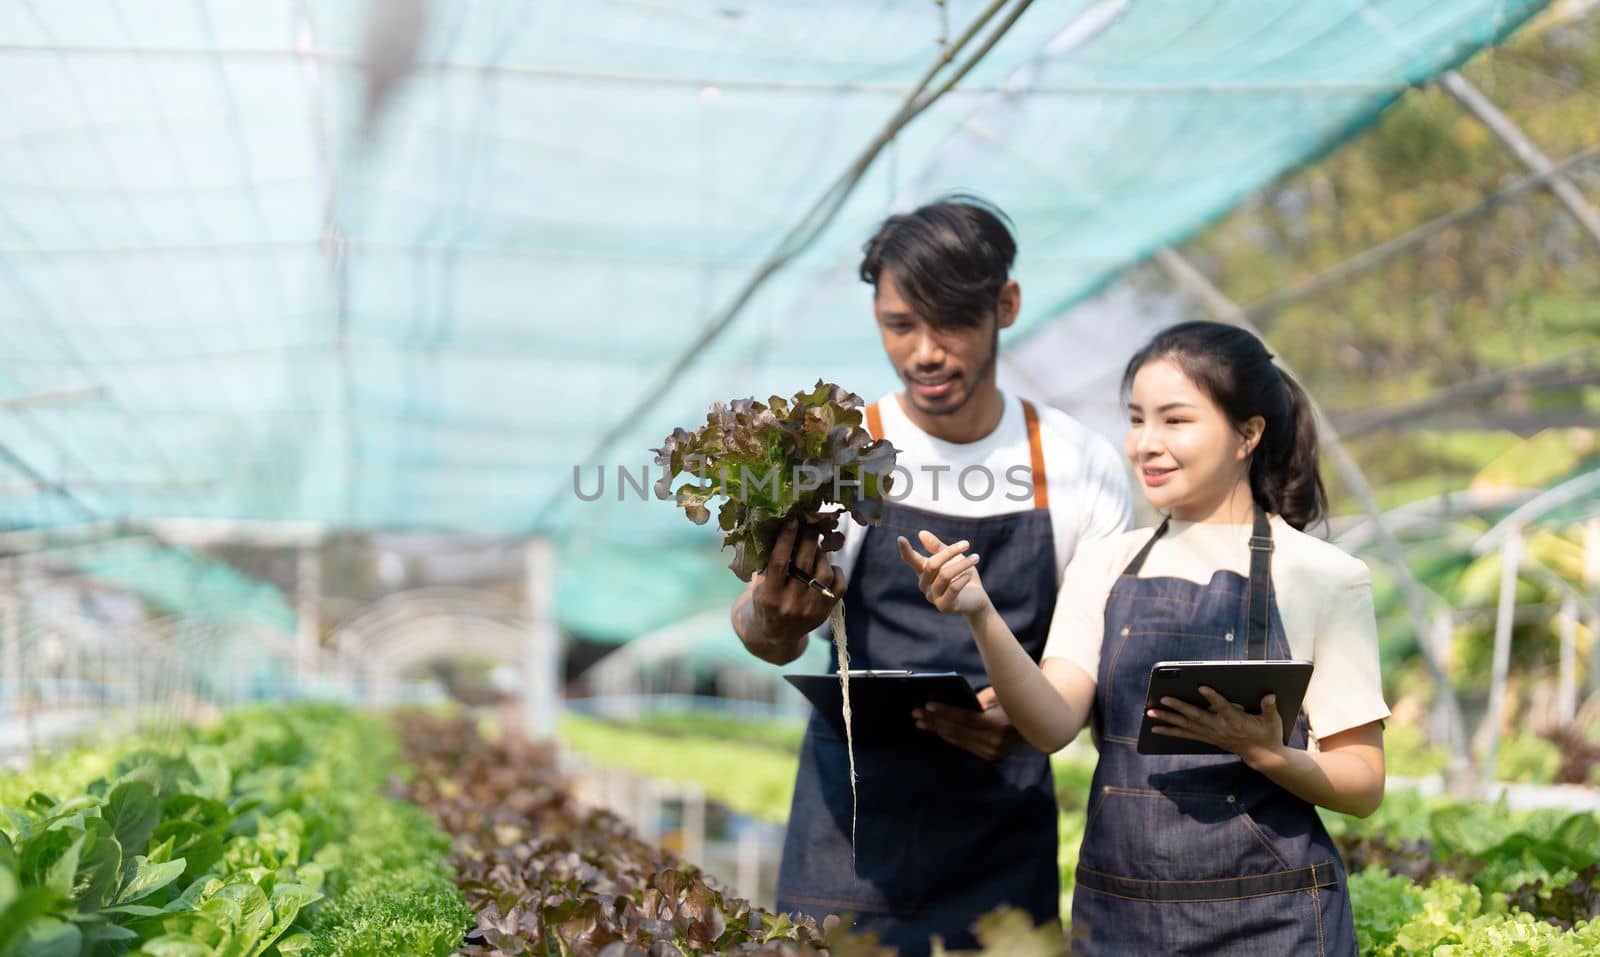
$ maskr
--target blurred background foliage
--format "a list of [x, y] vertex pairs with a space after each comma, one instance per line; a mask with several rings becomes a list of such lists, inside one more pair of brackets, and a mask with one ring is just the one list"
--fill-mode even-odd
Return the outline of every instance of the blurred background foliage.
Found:
[[[1600, 468], [1600, 244], [1543, 186], [1507, 191], [1530, 173], [1489, 130], [1436, 84], [1401, 98], [1367, 133], [1261, 192], [1181, 250], [1250, 316], [1327, 412], [1387, 510], [1462, 490], [1526, 495]], [[1473, 60], [1462, 72], [1558, 165], [1592, 203], [1600, 201], [1600, 19], [1570, 3], [1553, 7], [1504, 45]], [[1509, 510], [1508, 506], [1473, 509], [1428, 534], [1402, 535], [1412, 572], [1437, 601], [1456, 611], [1448, 671], [1471, 711], [1488, 692], [1501, 556], [1473, 554], [1473, 542]], [[1555, 734], [1549, 701], [1558, 655], [1558, 613], [1568, 585], [1595, 594], [1584, 578], [1584, 501], [1529, 534], [1526, 556], [1551, 574], [1523, 572], [1518, 587], [1509, 721], [1532, 718], [1535, 727]], [[1371, 550], [1390, 702], [1430, 698], [1412, 621], [1376, 550]], [[1343, 275], [1330, 272], [1418, 229], [1424, 237], [1375, 265]], [[1600, 688], [1590, 666], [1593, 621], [1577, 629], [1580, 689]], [[1334, 470], [1324, 465], [1336, 515], [1360, 515], [1360, 506]], [[1171, 284], [1147, 265], [1129, 278], [1152, 288]], [[1320, 287], [1311, 281], [1325, 273], [1338, 278]]]

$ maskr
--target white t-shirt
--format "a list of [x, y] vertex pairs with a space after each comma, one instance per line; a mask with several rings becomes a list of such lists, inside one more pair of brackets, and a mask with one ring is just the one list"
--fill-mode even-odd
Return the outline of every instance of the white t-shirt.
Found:
[[[890, 500], [902, 505], [956, 517], [977, 518], [1022, 512], [1034, 509], [1030, 446], [1020, 397], [1002, 394], [1004, 405], [1001, 421], [989, 435], [970, 443], [950, 443], [926, 434], [909, 419], [894, 392], [878, 400], [884, 435], [899, 451]], [[1122, 458], [1109, 442], [1061, 410], [1035, 403], [1047, 481], [1047, 492], [1059, 579], [1080, 543], [1115, 535], [1127, 529], [1131, 516], [1127, 471]], [[847, 518], [841, 524], [847, 538], [841, 552], [831, 559], [850, 576], [868, 528]]]
[[[1377, 631], [1369, 571], [1364, 563], [1329, 543], [1288, 526], [1280, 517], [1272, 516], [1272, 577], [1277, 605], [1292, 657], [1312, 661], [1315, 666], [1303, 704], [1313, 736], [1322, 738], [1390, 716], [1382, 695]], [[1120, 574], [1154, 532], [1148, 527], [1082, 546], [1064, 575], [1043, 657], [1062, 657], [1078, 665], [1090, 678], [1097, 678], [1107, 596]], [[1176, 577], [1203, 585], [1217, 569], [1248, 575], [1251, 524], [1195, 523], [1173, 520], [1167, 532], [1153, 547], [1138, 577]]]

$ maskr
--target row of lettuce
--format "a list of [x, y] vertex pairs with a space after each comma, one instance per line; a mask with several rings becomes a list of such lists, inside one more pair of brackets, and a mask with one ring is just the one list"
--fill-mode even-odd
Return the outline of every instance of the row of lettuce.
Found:
[[[643, 841], [612, 813], [578, 805], [555, 767], [553, 750], [512, 738], [486, 738], [470, 723], [414, 715], [400, 724], [415, 774], [405, 793], [432, 813], [453, 840], [450, 860], [477, 920], [461, 952], [466, 955], [543, 954], [657, 957], [743, 953], [760, 957], [892, 957], [892, 952], [830, 920], [826, 927], [776, 914], [719, 889], [707, 876], [659, 847]], [[1035, 928], [1025, 913], [1005, 910], [986, 917], [979, 931], [983, 957], [1059, 957], [1067, 948], [1061, 927]]]
[[[1503, 805], [1457, 803], [1393, 789], [1379, 812], [1366, 820], [1324, 813], [1349, 865], [1361, 953], [1379, 955], [1600, 954], [1600, 815], [1552, 810], [1513, 812]], [[751, 720], [724, 721], [725, 733], [713, 718], [656, 716], [623, 726], [573, 716], [562, 726], [565, 741], [596, 764], [625, 766], [642, 775], [698, 784], [709, 796], [746, 815], [778, 823], [786, 818], [795, 766], [793, 729], [763, 728]], [[1060, 824], [1063, 912], [1068, 913], [1093, 766], [1093, 754], [1056, 759], [1055, 768], [1062, 809]]]
[[155, 957], [272, 957], [279, 955], [444, 955], [455, 951], [472, 919], [444, 861], [448, 843], [424, 810], [385, 795], [391, 777], [406, 772], [397, 743], [383, 720], [323, 707], [238, 712], [205, 729], [186, 729], [172, 748], [141, 750], [133, 739], [67, 755], [0, 782], [0, 955], [36, 957], [137, 954]]
[[[596, 955], [600, 957], [691, 957], [745, 953], [759, 957], [892, 957], [892, 952], [838, 923], [796, 922], [724, 892], [702, 872], [633, 834], [614, 814], [578, 805], [559, 774], [554, 748], [483, 732], [471, 721], [419, 714], [385, 718], [319, 706], [237, 712], [208, 727], [187, 729], [161, 749], [141, 748], [135, 736], [58, 757], [0, 781], [0, 957], [261, 957], [503, 955]], [[1066, 951], [1062, 927], [1035, 928], [1022, 913], [1002, 911], [985, 918], [975, 956], [1044, 957]]]
[[[878, 955], [882, 950], [840, 927], [798, 924], [722, 892], [695, 869], [639, 839], [612, 815], [575, 804], [548, 748], [483, 735], [470, 722], [415, 715], [397, 721], [315, 706], [235, 713], [160, 750], [140, 749], [135, 738], [72, 753], [0, 781], [0, 957], [145, 954], [157, 957], [603, 953], [608, 957], [663, 954]], [[1363, 954], [1586, 954], [1600, 952], [1600, 821], [1594, 814], [1512, 813], [1504, 807], [1453, 805], [1399, 791], [1369, 820], [1327, 816], [1349, 862]], [[618, 727], [573, 718], [563, 730], [570, 745], [600, 763], [619, 764], [651, 776], [691, 780], [731, 808], [769, 820], [783, 820], [794, 770], [792, 736], [762, 732], [759, 741], [729, 741], [708, 728]], [[1057, 764], [1062, 800], [1062, 874], [1069, 895], [1091, 764], [1070, 758]], [[985, 926], [986, 954], [1060, 953], [1060, 928], [1031, 929], [1022, 915], [1000, 913]]]
[[1551, 809], [1514, 813], [1504, 804], [1456, 804], [1403, 791], [1391, 794], [1378, 814], [1364, 821], [1333, 814], [1324, 815], [1351, 868], [1363, 953], [1392, 954], [1428, 953], [1442, 945], [1453, 945], [1452, 954], [1600, 954], [1600, 826], [1600, 815]]

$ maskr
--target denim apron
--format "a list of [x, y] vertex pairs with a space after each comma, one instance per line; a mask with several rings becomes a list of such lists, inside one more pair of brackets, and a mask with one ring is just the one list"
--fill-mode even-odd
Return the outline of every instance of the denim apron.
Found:
[[[1226, 659], [1285, 659], [1291, 657], [1271, 588], [1271, 527], [1258, 507], [1253, 529], [1249, 578], [1219, 569], [1205, 586], [1172, 577], [1142, 579], [1137, 576], [1153, 545], [1167, 529], [1165, 521], [1117, 580], [1108, 599], [1093, 718], [1100, 755], [1093, 781], [1072, 908], [1074, 952], [1089, 955], [1169, 954], [1296, 955], [1355, 955], [1357, 948], [1344, 865], [1314, 808], [1220, 748], [1212, 755], [1140, 755], [1136, 747], [1151, 666], [1161, 660]], [[1289, 744], [1303, 750], [1308, 742], [1304, 711], [1296, 716]]]
[[[1048, 757], [1025, 743], [1000, 761], [984, 761], [928, 733], [911, 746], [855, 747], [858, 795], [854, 866], [851, 845], [852, 799], [846, 743], [814, 713], [804, 739], [778, 882], [777, 909], [822, 918], [831, 913], [853, 913], [859, 930], [871, 931], [905, 957], [928, 955], [934, 933], [955, 949], [978, 946], [970, 928], [978, 917], [1004, 904], [1025, 908], [1037, 922], [1060, 920], [1056, 801]], [[1035, 409], [1024, 401], [1033, 459], [1034, 509], [978, 519], [951, 517], [888, 502], [881, 523], [868, 529], [843, 603], [851, 667], [960, 672], [978, 689], [989, 684], [979, 650], [963, 618], [936, 610], [919, 590], [916, 575], [899, 557], [895, 538], [927, 529], [947, 543], [967, 539], [982, 558], [983, 584], [1003, 618], [1036, 661], [1042, 652], [1057, 591], [1057, 569]], [[868, 409], [868, 427], [876, 437], [883, 431], [874, 406]]]

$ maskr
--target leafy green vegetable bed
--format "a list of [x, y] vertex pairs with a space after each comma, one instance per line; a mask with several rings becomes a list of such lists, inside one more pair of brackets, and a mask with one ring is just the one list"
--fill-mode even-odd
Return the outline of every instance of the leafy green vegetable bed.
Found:
[[1446, 876], [1422, 886], [1402, 875], [1390, 874], [1377, 867], [1357, 873], [1350, 881], [1360, 953], [1374, 957], [1398, 957], [1402, 955], [1448, 955], [1452, 957], [1509, 957], [1516, 954], [1556, 957], [1589, 957], [1600, 952], [1600, 922], [1586, 921], [1569, 930], [1487, 898], [1477, 887]]
[[[1593, 813], [1552, 810], [1513, 812], [1504, 805], [1455, 803], [1410, 792], [1391, 793], [1378, 813], [1364, 821], [1332, 814], [1324, 815], [1351, 869], [1367, 882], [1371, 909], [1357, 909], [1358, 921], [1368, 925], [1376, 953], [1420, 953], [1418, 941], [1448, 929], [1445, 918], [1472, 929], [1463, 937], [1440, 936], [1435, 944], [1458, 943], [1473, 948], [1460, 953], [1600, 953], [1600, 928], [1592, 924], [1600, 913], [1600, 818]], [[1562, 949], [1574, 942], [1584, 943], [1578, 951]]]
[[[1452, 954], [1600, 954], [1600, 948], [1600, 815], [1551, 811], [1511, 813], [1506, 808], [1425, 798], [1409, 791], [1392, 791], [1376, 815], [1364, 820], [1323, 812], [1353, 874], [1351, 885], [1363, 954], [1433, 954], [1436, 947], [1453, 946]], [[698, 718], [692, 727], [714, 733], [700, 738], [670, 718], [657, 716], [647, 725], [631, 728], [572, 718], [562, 727], [567, 744], [598, 764], [625, 766], [643, 775], [698, 783], [709, 796], [734, 809], [774, 822], [785, 819], [795, 768], [795, 757], [735, 740], [742, 732], [719, 733], [713, 723]], [[1061, 873], [1063, 892], [1070, 898], [1084, 822], [1083, 804], [1093, 771], [1093, 757], [1058, 758], [1054, 763], [1061, 804]]]
[[81, 751], [0, 781], [0, 957], [140, 954], [156, 957], [275, 957], [279, 955], [445, 955], [457, 948], [471, 920], [443, 858], [447, 844], [424, 812], [383, 795], [389, 776], [404, 770], [396, 744], [383, 720], [327, 707], [235, 712], [211, 728], [187, 730], [180, 745], [168, 752], [140, 751], [128, 742], [106, 748], [116, 759]]

